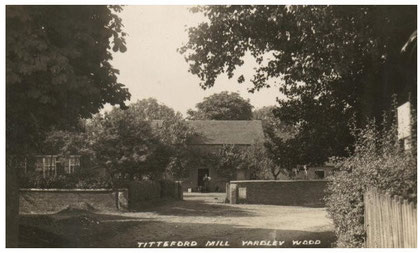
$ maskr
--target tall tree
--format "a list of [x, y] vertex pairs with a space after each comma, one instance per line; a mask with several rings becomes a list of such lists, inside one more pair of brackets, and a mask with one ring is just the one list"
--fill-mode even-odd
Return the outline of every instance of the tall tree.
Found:
[[112, 67], [109, 61], [113, 58], [109, 49], [122, 52], [126, 51], [124, 36], [121, 21], [117, 14], [122, 8], [118, 6], [7, 6], [6, 11], [6, 136], [7, 228], [6, 247], [17, 247], [17, 236], [18, 222], [17, 218], [18, 202], [16, 179], [16, 169], [23, 156], [37, 152], [45, 133], [53, 126], [60, 128], [69, 128], [80, 118], [88, 117], [97, 112], [107, 103], [124, 107], [124, 101], [131, 97], [128, 91], [117, 79], [118, 70]]
[[185, 123], [182, 114], [167, 106], [158, 102], [155, 98], [149, 98], [147, 99], [139, 100], [135, 103], [131, 104], [128, 111], [134, 114], [136, 118], [138, 118], [144, 121], [152, 121], [153, 132], [158, 136], [159, 140], [167, 145], [172, 146], [185, 147], [190, 138], [195, 134], [192, 128]]
[[165, 105], [158, 102], [157, 99], [153, 98], [148, 98], [146, 99], [138, 100], [134, 103], [130, 104], [130, 110], [134, 112], [136, 115], [144, 120], [165, 120], [173, 118], [181, 115], [177, 113], [171, 108]]
[[245, 150], [241, 151], [242, 164], [242, 168], [249, 172], [249, 179], [272, 179], [277, 180], [281, 173], [284, 173], [284, 169], [278, 165], [272, 155], [268, 151], [267, 147], [262, 143], [255, 143]]
[[266, 156], [270, 158], [276, 166], [271, 167], [272, 171], [271, 172], [274, 178], [277, 178], [280, 172], [287, 171], [289, 175], [294, 167], [299, 164], [302, 164], [302, 159], [301, 155], [303, 154], [302, 149], [301, 140], [297, 139], [299, 135], [299, 129], [292, 125], [283, 122], [273, 113], [278, 109], [274, 106], [266, 106], [253, 111], [254, 118], [262, 121], [265, 138], [264, 144]]
[[296, 134], [297, 130], [294, 127], [280, 120], [275, 114], [277, 107], [273, 106], [264, 106], [253, 111], [253, 119], [262, 121], [262, 124], [265, 135], [267, 137], [275, 136], [279, 138], [288, 139], [292, 138]]
[[215, 154], [207, 154], [208, 159], [207, 163], [212, 165], [218, 173], [218, 175], [230, 180], [237, 178], [237, 174], [239, 170], [246, 172], [247, 177], [246, 179], [273, 179], [277, 180], [278, 176], [284, 171], [281, 167], [277, 165], [268, 152], [267, 148], [265, 147], [263, 143], [255, 143], [244, 149], [234, 145], [225, 145], [219, 149]]
[[[159, 174], [155, 169], [151, 162], [155, 152], [160, 151], [163, 147], [154, 134], [150, 123], [137, 115], [130, 110], [122, 110], [118, 108], [114, 108], [110, 113], [95, 116], [89, 127], [89, 134], [92, 139], [92, 147], [95, 153], [98, 164], [107, 170], [112, 178], [121, 177], [130, 180], [147, 176], [153, 176], [149, 173], [155, 172]], [[157, 166], [163, 169], [165, 166]]]
[[150, 98], [137, 101], [137, 102], [130, 105], [128, 109], [113, 108], [111, 112], [101, 115], [95, 116], [88, 126], [88, 135], [91, 140], [93, 150], [96, 156], [96, 160], [99, 165], [105, 168], [113, 178], [121, 176], [129, 180], [146, 178], [155, 179], [159, 179], [168, 174], [172, 176], [179, 176], [185, 174], [185, 167], [181, 166], [187, 158], [187, 142], [194, 136], [194, 131], [188, 126], [180, 113], [177, 113], [172, 109], [160, 103], [155, 99]]
[[[382, 111], [390, 107], [392, 93], [397, 93], [403, 102], [411, 92], [412, 100], [416, 102], [416, 76], [407, 74], [401, 61], [400, 51], [410, 34], [416, 29], [417, 11], [415, 6], [204, 6], [192, 9], [196, 12], [202, 12], [209, 20], [189, 29], [189, 40], [180, 50], [190, 65], [190, 71], [201, 79], [201, 87], [206, 88], [213, 87], [217, 76], [225, 72], [232, 78], [236, 68], [244, 63], [244, 56], [248, 52], [255, 57], [258, 67], [250, 80], [254, 86], [253, 91], [269, 86], [268, 79], [279, 81], [280, 90], [287, 98], [279, 101], [279, 108], [276, 113], [277, 117], [300, 128], [299, 138], [304, 144], [303, 148], [305, 162], [319, 163], [328, 156], [345, 154], [345, 148], [353, 143], [348, 124], [351, 117], [355, 114], [355, 123], [360, 126], [370, 117], [381, 117]], [[243, 76], [238, 76], [239, 83], [248, 80]], [[315, 152], [321, 149], [323, 154], [321, 158]]]
[[187, 110], [188, 118], [190, 119], [199, 120], [197, 119], [220, 120], [248, 120], [252, 119], [252, 106], [249, 101], [241, 97], [238, 93], [234, 92], [230, 93], [224, 90], [223, 92], [209, 96], [204, 98], [204, 100], [196, 105], [197, 111], [191, 110]]

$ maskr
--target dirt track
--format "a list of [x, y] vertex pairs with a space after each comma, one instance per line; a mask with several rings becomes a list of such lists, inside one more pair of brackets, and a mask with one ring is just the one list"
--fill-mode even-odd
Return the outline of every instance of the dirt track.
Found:
[[[163, 247], [165, 240], [170, 247], [171, 241], [181, 241], [180, 245], [187, 246], [184, 241], [196, 242], [198, 247], [204, 247], [208, 241], [217, 241], [211, 246], [215, 247], [218, 241], [221, 247], [243, 247], [243, 243], [247, 242], [247, 247], [256, 246], [266, 246], [278, 247], [283, 241], [282, 247], [301, 247], [310, 240], [318, 245], [313, 245], [309, 247], [330, 247], [334, 241], [333, 226], [330, 220], [326, 216], [325, 208], [317, 208], [267, 205], [232, 205], [223, 203], [225, 195], [216, 193], [206, 194], [184, 194], [184, 201], [175, 201], [146, 206], [141, 212], [80, 214], [39, 216], [27, 215], [22, 216], [22, 246], [91, 247], [137, 247], [139, 242], [156, 242], [152, 244], [140, 244], [140, 246], [155, 247], [161, 241], [159, 246]], [[45, 239], [34, 240], [35, 234], [30, 230], [35, 228], [51, 233], [51, 240]], [[297, 244], [300, 240], [300, 245], [293, 245], [293, 239]], [[177, 245], [173, 243], [173, 247]]]

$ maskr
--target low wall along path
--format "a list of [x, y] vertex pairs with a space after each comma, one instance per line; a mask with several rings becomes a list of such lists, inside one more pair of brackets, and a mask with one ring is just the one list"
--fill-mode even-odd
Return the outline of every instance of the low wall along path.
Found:
[[248, 204], [263, 204], [299, 206], [310, 206], [319, 207], [324, 206], [324, 192], [327, 186], [328, 181], [324, 180], [246, 180], [242, 181], [231, 181], [228, 187], [227, 198], [231, 204], [245, 203]]
[[135, 210], [141, 207], [146, 201], [170, 198], [178, 200], [182, 199], [183, 195], [181, 183], [166, 180], [160, 181], [145, 181], [133, 182], [129, 184], [127, 189], [35, 189], [20, 189], [19, 198], [19, 212], [24, 214], [49, 213], [55, 213], [70, 208], [78, 208], [93, 211], [118, 211]]
[[127, 202], [126, 198], [127, 194], [127, 189], [111, 190], [113, 189], [20, 189], [19, 208], [20, 213], [55, 213], [70, 207], [76, 207], [83, 204], [86, 205], [82, 208], [88, 209], [106, 211], [124, 210], [127, 206]]

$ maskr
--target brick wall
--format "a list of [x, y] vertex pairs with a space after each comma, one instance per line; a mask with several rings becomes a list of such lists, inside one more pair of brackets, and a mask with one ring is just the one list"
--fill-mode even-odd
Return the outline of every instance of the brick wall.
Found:
[[113, 211], [126, 208], [126, 204], [127, 190], [125, 189], [118, 190], [102, 189], [21, 189], [19, 196], [19, 213], [54, 213], [62, 210], [70, 206], [77, 206], [84, 202], [98, 211]]
[[238, 203], [255, 204], [293, 205], [300, 206], [324, 206], [323, 198], [325, 197], [324, 191], [326, 188], [328, 181], [324, 180], [249, 180], [245, 181], [230, 181], [230, 190], [228, 198], [230, 199], [230, 203], [234, 204]]
[[149, 181], [133, 182], [129, 184], [128, 189], [121, 189], [117, 190], [107, 189], [20, 189], [19, 198], [19, 213], [53, 213], [58, 212], [72, 206], [76, 207], [82, 204], [86, 204], [95, 211], [114, 211], [131, 209], [135, 210], [142, 206], [147, 201], [165, 198], [170, 198], [179, 200], [183, 199], [181, 183], [167, 180], [163, 181]]

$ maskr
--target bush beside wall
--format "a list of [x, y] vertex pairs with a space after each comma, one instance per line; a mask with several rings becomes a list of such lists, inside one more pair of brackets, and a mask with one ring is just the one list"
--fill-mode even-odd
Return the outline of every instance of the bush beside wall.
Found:
[[397, 139], [397, 134], [395, 121], [390, 128], [387, 124], [383, 124], [380, 131], [373, 121], [365, 128], [357, 131], [355, 149], [353, 153], [349, 157], [337, 160], [336, 165], [340, 170], [331, 177], [332, 182], [328, 185], [326, 202], [328, 212], [335, 225], [337, 237], [337, 247], [363, 247], [366, 239], [366, 234], [364, 226], [364, 208], [363, 195], [370, 186], [386, 192], [392, 195], [397, 195], [414, 202], [417, 200], [417, 180], [416, 143], [412, 143], [412, 151], [404, 151], [401, 147]]

